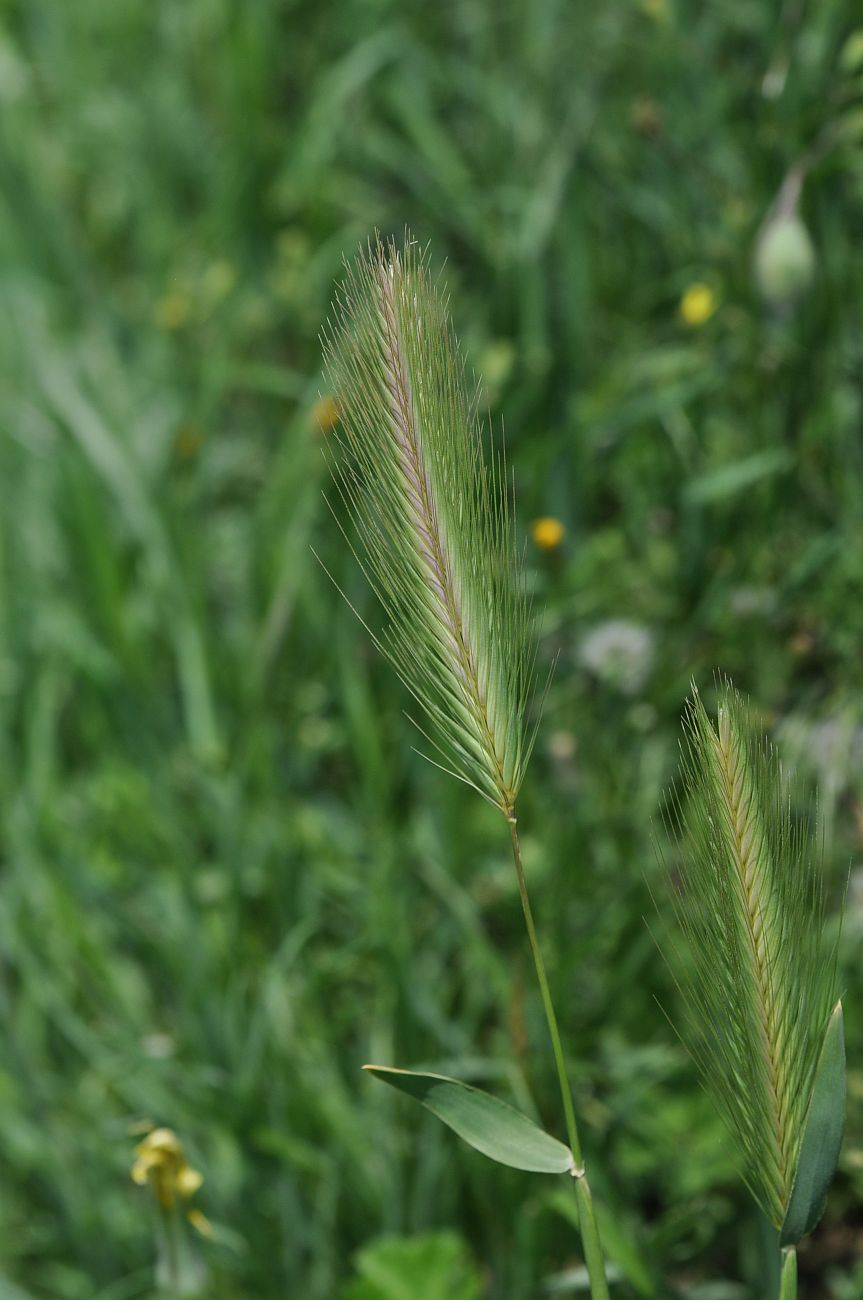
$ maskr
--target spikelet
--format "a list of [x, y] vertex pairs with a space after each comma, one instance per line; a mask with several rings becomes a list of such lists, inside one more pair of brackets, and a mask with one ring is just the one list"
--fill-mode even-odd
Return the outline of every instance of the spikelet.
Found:
[[533, 684], [535, 659], [529, 632], [529, 608], [513, 534], [504, 463], [500, 455], [484, 461], [475, 394], [469, 398], [463, 361], [449, 317], [447, 297], [429, 273], [428, 257], [407, 236], [403, 249], [376, 241], [349, 267], [323, 340], [326, 369], [341, 412], [340, 453], [333, 458], [334, 479], [358, 533], [357, 557], [382, 605], [388, 623], [377, 641], [425, 712], [442, 763], [509, 816], [523, 778], [533, 738], [525, 732], [525, 711]]
[[835, 999], [836, 948], [826, 940], [823, 889], [816, 846], [808, 826], [794, 822], [777, 755], [756, 728], [746, 704], [729, 685], [722, 686], [715, 729], [696, 691], [687, 705], [682, 768], [682, 799], [669, 815], [684, 840], [683, 870], [671, 894], [685, 944], [667, 953], [687, 1006], [681, 1032], [738, 1145], [749, 1187], [771, 1221], [779, 1228], [785, 1218], [792, 1192], [818, 1059]]

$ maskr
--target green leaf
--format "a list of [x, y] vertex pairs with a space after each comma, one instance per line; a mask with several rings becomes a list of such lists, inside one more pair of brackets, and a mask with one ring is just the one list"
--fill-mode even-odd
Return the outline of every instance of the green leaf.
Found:
[[438, 1231], [407, 1237], [382, 1237], [362, 1249], [355, 1259], [357, 1276], [339, 1293], [340, 1300], [478, 1300], [483, 1289], [480, 1276], [465, 1244], [456, 1234], [449, 1231]]
[[526, 1171], [544, 1173], [565, 1173], [574, 1170], [573, 1157], [568, 1147], [542, 1130], [526, 1117], [505, 1103], [476, 1088], [445, 1076], [366, 1064], [365, 1069], [378, 1078], [417, 1100], [475, 1149], [499, 1163]]
[[795, 1245], [817, 1225], [825, 1208], [827, 1191], [836, 1169], [843, 1136], [846, 1093], [844, 1027], [841, 1001], [836, 1007], [828, 1024], [816, 1072], [792, 1194], [782, 1227], [780, 1241], [782, 1246]]

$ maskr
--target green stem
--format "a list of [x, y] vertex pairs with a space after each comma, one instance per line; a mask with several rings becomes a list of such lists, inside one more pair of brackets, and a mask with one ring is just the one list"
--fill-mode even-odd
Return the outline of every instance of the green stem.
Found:
[[513, 855], [523, 913], [556, 1065], [568, 1139], [575, 1166], [576, 1194], [579, 1213], [579, 1223], [592, 1300], [608, 1300], [609, 1294], [605, 1273], [603, 1255], [594, 1212], [592, 1196], [585, 1171], [572, 1098], [556, 1015], [533, 917], [523, 865], [514, 811], [511, 807], [506, 815], [510, 828]]
[[797, 1259], [796, 1248], [792, 1246], [781, 1251], [783, 1258], [779, 1300], [797, 1300]]
[[585, 1173], [576, 1178], [576, 1196], [579, 1213], [579, 1225], [591, 1292], [592, 1300], [608, 1300], [609, 1292], [605, 1272], [604, 1258], [597, 1223], [595, 1217], [591, 1190]]
[[577, 1167], [581, 1167], [583, 1162], [570, 1086], [568, 1080], [558, 1025], [533, 917], [526, 881], [514, 813], [508, 815], [514, 860], [522, 907], [554, 1055], [564, 1111], [568, 1140]]
[[166, 1227], [167, 1246], [168, 1282], [171, 1292], [179, 1295], [179, 1257], [180, 1253], [179, 1232], [176, 1208], [173, 1204], [169, 1209], [164, 1211]]

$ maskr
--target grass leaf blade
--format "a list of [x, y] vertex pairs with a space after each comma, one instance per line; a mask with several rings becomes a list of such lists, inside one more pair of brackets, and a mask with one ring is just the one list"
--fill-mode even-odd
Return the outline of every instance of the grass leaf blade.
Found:
[[818, 1064], [791, 1198], [781, 1232], [780, 1244], [784, 1246], [795, 1245], [818, 1224], [825, 1208], [827, 1192], [835, 1172], [842, 1143], [845, 1119], [846, 1081], [843, 1009], [840, 1001], [836, 1007], [828, 1025]]
[[573, 1172], [573, 1156], [569, 1148], [512, 1107], [483, 1091], [454, 1079], [432, 1073], [412, 1071], [375, 1065], [367, 1065], [363, 1068], [379, 1079], [418, 1101], [473, 1148], [498, 1163], [524, 1171], [554, 1174]]

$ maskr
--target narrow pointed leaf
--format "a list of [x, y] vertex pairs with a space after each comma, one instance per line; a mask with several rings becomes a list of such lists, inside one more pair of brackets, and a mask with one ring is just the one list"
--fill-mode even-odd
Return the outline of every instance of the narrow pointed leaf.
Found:
[[818, 1063], [792, 1194], [781, 1232], [781, 1246], [795, 1245], [817, 1225], [824, 1211], [828, 1189], [836, 1169], [843, 1136], [846, 1092], [843, 1010], [839, 1002], [829, 1022]]
[[378, 1078], [418, 1101], [473, 1148], [497, 1162], [521, 1170], [543, 1173], [564, 1173], [573, 1171], [573, 1157], [568, 1147], [542, 1130], [526, 1117], [507, 1104], [481, 1090], [445, 1076], [366, 1064], [365, 1069]]

